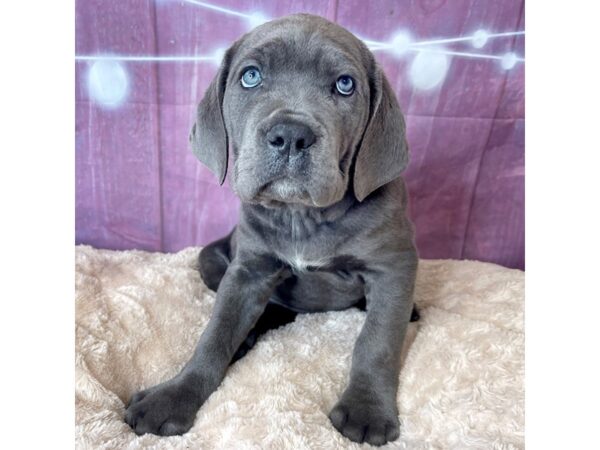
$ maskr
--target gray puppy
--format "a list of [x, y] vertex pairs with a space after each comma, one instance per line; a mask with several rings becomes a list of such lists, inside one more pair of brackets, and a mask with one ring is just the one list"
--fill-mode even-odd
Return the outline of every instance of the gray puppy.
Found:
[[139, 434], [175, 435], [185, 433], [193, 424], [198, 409], [221, 382], [230, 363], [243, 355], [263, 331], [293, 320], [295, 313], [336, 310], [357, 306], [367, 308], [366, 320], [354, 347], [349, 383], [329, 417], [334, 427], [351, 440], [380, 445], [399, 437], [399, 421], [396, 401], [400, 351], [413, 308], [413, 290], [418, 261], [411, 224], [406, 216], [407, 196], [401, 174], [408, 162], [404, 120], [392, 89], [368, 48], [348, 31], [320, 17], [298, 14], [266, 23], [237, 40], [225, 54], [221, 67], [201, 102], [191, 136], [194, 153], [223, 183], [232, 150], [231, 185], [242, 201], [240, 222], [230, 235], [202, 249], [199, 262], [202, 279], [218, 293], [213, 313], [190, 361], [175, 378], [134, 395], [126, 410], [126, 422]]

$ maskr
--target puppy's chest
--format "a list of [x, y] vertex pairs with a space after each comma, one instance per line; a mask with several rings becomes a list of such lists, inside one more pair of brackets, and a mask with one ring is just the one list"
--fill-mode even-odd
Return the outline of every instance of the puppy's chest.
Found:
[[334, 257], [330, 255], [322, 255], [320, 256], [299, 251], [292, 251], [282, 255], [282, 259], [296, 272], [314, 271], [330, 267]]
[[365, 265], [363, 260], [359, 256], [348, 253], [342, 248], [325, 244], [315, 247], [307, 247], [297, 246], [291, 243], [286, 248], [279, 252], [279, 257], [297, 274], [308, 272], [330, 272], [337, 273], [341, 271], [347, 273], [363, 269]]
[[295, 213], [284, 217], [276, 234], [277, 238], [271, 241], [273, 245], [272, 249], [282, 261], [288, 264], [293, 271], [299, 273], [303, 272], [326, 271], [351, 270], [352, 263], [355, 259], [348, 256], [353, 253], [349, 247], [349, 239], [340, 227], [334, 226], [327, 222], [306, 214]]

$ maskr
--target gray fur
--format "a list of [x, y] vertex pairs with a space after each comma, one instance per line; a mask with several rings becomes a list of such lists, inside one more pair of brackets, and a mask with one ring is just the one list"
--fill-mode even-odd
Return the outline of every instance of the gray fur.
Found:
[[[355, 345], [348, 386], [329, 416], [334, 427], [351, 440], [381, 445], [400, 436], [396, 402], [400, 351], [413, 306], [412, 297], [418, 259], [414, 244], [412, 226], [406, 216], [407, 194], [400, 174], [409, 162], [404, 122], [398, 103], [381, 69], [363, 43], [342, 27], [315, 16], [298, 14], [264, 24], [236, 41], [226, 54], [219, 71], [200, 104], [197, 121], [191, 135], [194, 152], [223, 182], [231, 149], [231, 185], [242, 201], [240, 223], [229, 236], [206, 247], [200, 256], [200, 270], [207, 285], [218, 292], [213, 314], [190, 361], [176, 378], [135, 395], [126, 411], [126, 420], [137, 433], [182, 434], [192, 426], [197, 410], [221, 382], [230, 362], [267, 307], [274, 303], [297, 312], [305, 312], [346, 309], [366, 297], [367, 318]], [[266, 136], [275, 125], [292, 123], [310, 129], [316, 138], [308, 148], [278, 152], [269, 147]], [[244, 69], [251, 65], [261, 69], [264, 84], [256, 88], [244, 89], [239, 82]], [[346, 73], [356, 80], [356, 91], [348, 98], [335, 93], [335, 80]]]

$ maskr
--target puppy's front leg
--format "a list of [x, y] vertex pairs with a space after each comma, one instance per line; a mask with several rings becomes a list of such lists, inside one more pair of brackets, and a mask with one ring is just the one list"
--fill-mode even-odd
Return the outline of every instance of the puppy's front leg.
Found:
[[212, 316], [200, 339], [193, 356], [180, 373], [172, 379], [134, 395], [127, 408], [125, 420], [137, 434], [151, 433], [161, 435], [173, 435], [185, 433], [193, 424], [197, 411], [206, 399], [219, 385], [235, 352], [241, 344], [264, 310], [274, 289], [288, 273], [281, 263], [268, 256], [242, 255], [237, 256], [230, 264], [220, 284]]
[[417, 265], [417, 254], [411, 251], [403, 255], [400, 263], [376, 270], [365, 274], [367, 306], [367, 317], [354, 347], [349, 384], [329, 416], [332, 423], [343, 435], [356, 442], [367, 442], [373, 445], [382, 445], [399, 437], [399, 424], [396, 400], [398, 385], [400, 352], [413, 306], [412, 298]]

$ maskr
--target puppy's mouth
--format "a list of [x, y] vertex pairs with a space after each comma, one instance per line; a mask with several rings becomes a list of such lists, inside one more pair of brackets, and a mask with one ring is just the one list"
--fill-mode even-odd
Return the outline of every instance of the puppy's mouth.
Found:
[[262, 187], [260, 189], [256, 197], [259, 202], [263, 202], [269, 205], [276, 206], [281, 203], [290, 204], [298, 203], [310, 206], [315, 206], [307, 190], [299, 182], [287, 177], [281, 177], [267, 183]]

